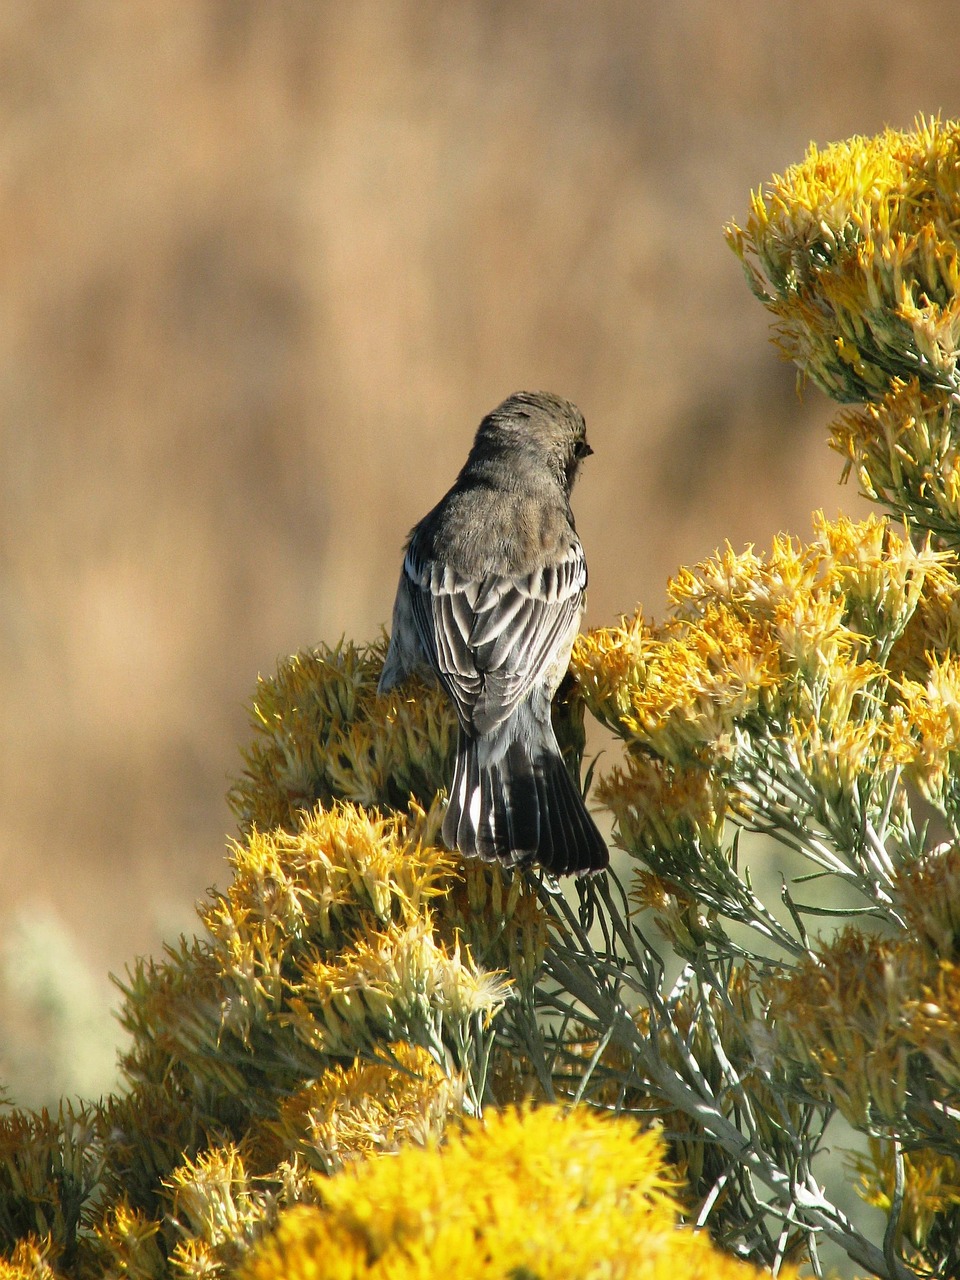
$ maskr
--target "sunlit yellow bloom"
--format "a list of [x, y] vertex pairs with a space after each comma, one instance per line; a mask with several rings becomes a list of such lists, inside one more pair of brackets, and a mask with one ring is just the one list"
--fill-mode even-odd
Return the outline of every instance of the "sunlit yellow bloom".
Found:
[[802, 776], [810, 781], [827, 804], [838, 803], [841, 797], [854, 792], [858, 780], [865, 775], [876, 777], [896, 763], [888, 749], [888, 738], [882, 726], [870, 720], [862, 724], [852, 720], [841, 721], [828, 730], [815, 720], [801, 721], [793, 720], [790, 726], [790, 739], [792, 755]]
[[260, 677], [252, 705], [251, 723], [256, 736], [244, 753], [245, 771], [229, 795], [243, 829], [296, 828], [301, 812], [339, 798], [365, 805], [405, 809], [411, 795], [428, 809], [449, 775], [455, 741], [455, 718], [441, 689], [415, 681], [381, 698], [376, 691], [384, 655], [384, 642], [364, 647], [342, 642], [337, 646], [298, 653], [281, 663], [274, 677]]
[[509, 988], [502, 978], [479, 969], [457, 946], [450, 951], [438, 943], [428, 918], [405, 925], [393, 925], [360, 938], [329, 961], [319, 958], [302, 966], [298, 997], [290, 1000], [291, 1024], [299, 1037], [326, 1054], [354, 1056], [358, 1049], [409, 1038], [421, 1042], [438, 1020], [446, 1018], [457, 1024], [493, 1017], [508, 996]]
[[[112, 1271], [119, 1275], [151, 1277], [162, 1275], [164, 1268], [164, 1255], [160, 1247], [161, 1223], [122, 1201], [109, 1210], [95, 1230], [97, 1242], [113, 1261]], [[5, 1280], [1, 1269], [0, 1280]]]
[[349, 1067], [335, 1066], [280, 1104], [280, 1116], [275, 1126], [287, 1149], [305, 1156], [313, 1166], [331, 1172], [351, 1160], [398, 1149], [407, 1140], [422, 1145], [441, 1136], [448, 1118], [462, 1110], [464, 1090], [463, 1080], [445, 1074], [426, 1050], [401, 1042], [382, 1050], [391, 1060], [371, 1062], [359, 1059]]
[[745, 228], [731, 224], [727, 237], [744, 264], [752, 289], [777, 318], [777, 339], [782, 351], [831, 396], [842, 401], [874, 400], [885, 394], [893, 375], [918, 376], [925, 385], [954, 389], [960, 327], [956, 229], [960, 195], [957, 158], [960, 147], [960, 124], [919, 118], [913, 132], [886, 131], [875, 138], [854, 138], [819, 151], [811, 145], [806, 158], [754, 194]]
[[907, 1010], [911, 1043], [924, 1054], [954, 1097], [960, 1089], [960, 966], [948, 960], [941, 960]]
[[406, 1148], [393, 1157], [361, 1162], [319, 1185], [321, 1207], [290, 1210], [241, 1270], [241, 1280], [302, 1280], [331, 1277], [406, 1280], [433, 1280], [442, 1275], [498, 1280], [506, 1276], [564, 1276], [582, 1280], [668, 1280], [682, 1274], [686, 1280], [732, 1280], [761, 1274], [754, 1268], [717, 1251], [706, 1234], [678, 1228], [674, 1183], [666, 1176], [660, 1139], [627, 1120], [615, 1120], [580, 1107], [566, 1114], [555, 1107], [531, 1111], [490, 1113], [483, 1123], [468, 1123], [437, 1149]]
[[960, 750], [960, 658], [945, 657], [941, 660], [931, 654], [926, 683], [905, 679], [899, 683], [905, 716], [917, 741], [917, 752], [908, 769], [916, 783], [931, 802], [938, 805], [943, 802], [944, 790], [957, 763]]
[[29, 1235], [17, 1241], [9, 1259], [0, 1258], [0, 1280], [60, 1280], [62, 1273], [52, 1265], [56, 1259], [56, 1252], [49, 1237], [42, 1239]]
[[648, 754], [636, 752], [628, 754], [623, 765], [616, 767], [598, 783], [597, 798], [613, 813], [620, 842], [625, 848], [649, 859], [673, 855], [682, 862], [689, 859], [693, 850], [721, 848], [727, 796], [715, 773], [705, 767], [675, 768]]
[[832, 446], [846, 459], [846, 472], [854, 471], [865, 495], [903, 514], [921, 529], [930, 530], [956, 549], [956, 531], [960, 523], [960, 456], [957, 443], [960, 438], [960, 410], [953, 395], [941, 389], [922, 388], [917, 378], [892, 380], [888, 391], [878, 401], [841, 414], [832, 427]]
[[[637, 618], [614, 629], [589, 633], [575, 647], [574, 664], [590, 705], [629, 742], [639, 744], [672, 767], [671, 786], [688, 772], [713, 768], [718, 779], [750, 776], [755, 761], [797, 771], [827, 803], [838, 803], [855, 788], [866, 770], [875, 776], [914, 760], [916, 735], [904, 726], [908, 718], [892, 693], [883, 661], [910, 625], [920, 605], [955, 589], [943, 557], [926, 546], [916, 549], [883, 519], [828, 521], [818, 512], [814, 518], [816, 539], [807, 546], [779, 537], [766, 557], [751, 548], [739, 555], [729, 549], [676, 576], [669, 587], [675, 616], [657, 630]], [[671, 795], [640, 795], [665, 779], [637, 762], [614, 772], [597, 793], [614, 812], [626, 844], [637, 851], [702, 839], [703, 833], [684, 827], [688, 797], [678, 806]], [[751, 785], [744, 808], [733, 789], [722, 807], [755, 814], [767, 785]]]
[[651, 746], [665, 758], [679, 763], [704, 746], [730, 733], [736, 722], [758, 709], [766, 693], [776, 686], [779, 673], [775, 642], [761, 626], [739, 616], [733, 608], [710, 603], [696, 622], [680, 622], [655, 634], [643, 628], [639, 618], [611, 631], [592, 632], [578, 641], [572, 662], [589, 707], [619, 731]]
[[547, 916], [539, 897], [537, 883], [523, 871], [466, 859], [456, 875], [451, 877], [446, 895], [435, 906], [436, 929], [446, 939], [461, 938], [476, 961], [488, 969], [501, 970], [522, 986], [530, 989], [540, 974], [548, 938]]
[[252, 1198], [252, 1185], [241, 1154], [236, 1146], [212, 1148], [200, 1154], [195, 1161], [186, 1160], [171, 1176], [167, 1183], [173, 1193], [174, 1212], [183, 1226], [189, 1225], [195, 1233], [204, 1233], [212, 1240], [225, 1237], [244, 1220], [247, 1210], [245, 1203]]
[[724, 604], [741, 610], [744, 615], [762, 619], [771, 617], [781, 603], [808, 596], [816, 584], [819, 573], [819, 557], [790, 537], [779, 535], [774, 538], [770, 554], [764, 557], [751, 546], [737, 554], [728, 543], [724, 551], [691, 568], [683, 568], [668, 582], [668, 594], [679, 618], [699, 617], [709, 603]]
[[304, 814], [295, 833], [276, 828], [268, 832], [253, 831], [245, 841], [233, 843], [231, 857], [234, 874], [229, 888], [201, 910], [206, 927], [222, 944], [254, 940], [259, 929], [279, 936], [266, 945], [280, 959], [279, 937], [298, 944], [305, 937], [336, 944], [365, 914], [380, 921], [419, 918], [424, 906], [444, 890], [455, 863], [451, 855], [421, 838], [422, 813], [410, 821], [404, 818], [371, 816], [356, 806], [345, 804]]
[[833, 522], [828, 522], [820, 511], [813, 514], [815, 531], [827, 554], [826, 571], [828, 580], [841, 594], [844, 604], [846, 625], [855, 631], [862, 631], [890, 642], [898, 638], [912, 617], [925, 589], [929, 592], [949, 586], [954, 582], [948, 567], [953, 558], [932, 550], [929, 536], [919, 548], [897, 531], [888, 520], [872, 516], [862, 521], [854, 521], [842, 516]]

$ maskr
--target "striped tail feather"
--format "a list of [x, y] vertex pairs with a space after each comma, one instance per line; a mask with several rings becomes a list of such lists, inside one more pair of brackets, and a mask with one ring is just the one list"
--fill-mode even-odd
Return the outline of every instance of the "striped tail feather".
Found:
[[444, 843], [466, 855], [517, 866], [536, 862], [553, 875], [595, 873], [609, 864], [607, 847], [565, 765], [551, 725], [537, 720], [528, 704], [521, 704], [509, 719], [492, 732], [480, 738], [461, 726], [453, 781], [443, 827]]

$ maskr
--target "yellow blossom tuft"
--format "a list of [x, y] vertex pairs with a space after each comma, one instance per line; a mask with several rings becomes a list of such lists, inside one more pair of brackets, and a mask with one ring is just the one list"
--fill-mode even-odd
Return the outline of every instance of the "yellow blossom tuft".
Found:
[[960, 431], [960, 414], [954, 393], [922, 388], [917, 379], [895, 379], [880, 400], [841, 414], [831, 428], [831, 445], [845, 460], [845, 475], [854, 472], [865, 495], [909, 519], [917, 527], [931, 532], [956, 550], [960, 515], [960, 459], [957, 442]]
[[403, 1039], [434, 1042], [429, 1030], [444, 1018], [463, 1028], [475, 1019], [485, 1023], [502, 1007], [510, 988], [502, 979], [481, 969], [457, 945], [450, 951], [435, 938], [429, 917], [406, 925], [395, 925], [363, 935], [329, 961], [318, 958], [303, 964], [296, 997], [290, 999], [290, 1023], [297, 1035], [324, 1054], [354, 1056], [358, 1049], [375, 1049], [378, 1044]]
[[165, 1257], [160, 1245], [161, 1223], [142, 1212], [134, 1209], [124, 1200], [110, 1209], [96, 1231], [97, 1243], [104, 1249], [112, 1264], [111, 1272], [144, 1280], [157, 1280], [165, 1274]]
[[728, 607], [710, 604], [696, 623], [680, 623], [654, 631], [646, 629], [639, 618], [608, 631], [592, 632], [578, 639], [572, 663], [590, 709], [623, 736], [648, 744], [663, 758], [679, 764], [732, 732], [735, 724], [758, 709], [766, 695], [776, 687], [779, 675], [775, 643], [763, 630]]
[[56, 1252], [49, 1237], [38, 1239], [34, 1236], [28, 1235], [18, 1241], [9, 1259], [0, 1258], [0, 1280], [60, 1280], [61, 1273], [51, 1265], [56, 1258]]
[[0, 1115], [0, 1239], [5, 1242], [30, 1237], [22, 1257], [37, 1259], [38, 1275], [44, 1274], [41, 1266], [73, 1260], [82, 1244], [82, 1233], [96, 1204], [101, 1158], [97, 1118], [93, 1105], [62, 1102], [56, 1115], [44, 1108], [40, 1111], [6, 1110]]
[[777, 318], [777, 341], [783, 353], [834, 398], [843, 401], [877, 400], [887, 392], [892, 376], [915, 377], [925, 386], [956, 391], [958, 343], [960, 339], [960, 275], [957, 250], [960, 203], [960, 123], [918, 118], [914, 132], [887, 131], [874, 138], [856, 137], [821, 150], [811, 146], [805, 159], [754, 194], [746, 226], [729, 225], [727, 238], [744, 263], [752, 289]]
[[[151, 1088], [164, 1100], [175, 1085], [184, 1091], [186, 1105], [167, 1120], [186, 1148], [195, 1150], [203, 1133], [235, 1122], [237, 1107], [255, 1118], [252, 1151], [284, 1159], [310, 1143], [309, 1134], [273, 1124], [278, 1106], [337, 1064], [392, 1054], [401, 1062], [399, 1041], [427, 1049], [443, 1074], [451, 1100], [465, 1086], [475, 1107], [482, 1081], [491, 1021], [510, 993], [510, 980], [476, 963], [453, 922], [451, 885], [461, 889], [454, 859], [430, 841], [436, 819], [414, 808], [409, 817], [380, 818], [354, 805], [342, 803], [301, 816], [297, 831], [252, 832], [233, 849], [234, 877], [226, 892], [214, 893], [200, 911], [211, 939], [183, 945], [161, 964], [139, 964], [130, 978], [124, 1017], [137, 1042], [124, 1067], [151, 1100]], [[149, 1150], [162, 1176], [170, 1167], [162, 1132]], [[277, 1151], [278, 1132], [290, 1146]], [[522, 912], [508, 927], [519, 928]]]
[[506, 1276], [562, 1275], [583, 1280], [667, 1280], [681, 1273], [690, 1280], [759, 1276], [758, 1270], [717, 1251], [706, 1234], [678, 1229], [674, 1183], [666, 1176], [660, 1139], [625, 1120], [614, 1120], [581, 1107], [568, 1112], [546, 1107], [538, 1110], [503, 1111], [452, 1132], [442, 1148], [405, 1148], [389, 1160], [373, 1160], [351, 1166], [319, 1187], [321, 1207], [297, 1209], [282, 1215], [276, 1232], [264, 1241], [241, 1269], [240, 1280], [337, 1278], [390, 1277], [396, 1280], [432, 1280], [440, 1274], [489, 1280]]
[[181, 1237], [172, 1252], [170, 1261], [175, 1274], [191, 1280], [214, 1274], [237, 1262], [252, 1243], [263, 1231], [272, 1214], [272, 1199], [264, 1187], [258, 1187], [246, 1168], [242, 1154], [235, 1145], [209, 1149], [194, 1160], [185, 1160], [166, 1181], [171, 1197], [171, 1219]]
[[333, 1172], [349, 1161], [379, 1153], [396, 1151], [408, 1141], [422, 1146], [440, 1137], [450, 1116], [463, 1111], [464, 1083], [461, 1079], [446, 1076], [426, 1050], [401, 1042], [383, 1049], [389, 1060], [365, 1061], [358, 1059], [349, 1067], [334, 1066], [279, 1105], [279, 1119], [274, 1126], [283, 1138], [283, 1147], [305, 1158], [312, 1166], [326, 1172]]
[[623, 847], [643, 857], [645, 861], [666, 870], [673, 864], [678, 875], [694, 851], [718, 851], [722, 846], [727, 800], [726, 790], [714, 771], [694, 763], [685, 768], [673, 766], [647, 753], [630, 752], [621, 766], [616, 767], [598, 783], [597, 797], [614, 815], [619, 840]]
[[241, 980], [251, 964], [257, 965], [262, 983], [271, 972], [278, 975], [288, 951], [308, 944], [333, 949], [368, 919], [383, 923], [420, 918], [427, 904], [443, 892], [455, 865], [453, 857], [423, 837], [427, 816], [415, 809], [410, 818], [372, 816], [350, 803], [302, 815], [295, 833], [279, 828], [266, 832], [252, 831], [244, 842], [234, 843], [231, 855], [233, 874], [229, 888], [201, 908], [203, 922], [236, 967], [236, 977]]
[[942, 656], [951, 652], [960, 652], [960, 580], [957, 576], [956, 562], [945, 567], [948, 571], [926, 579], [913, 615], [892, 648], [887, 665], [892, 677], [907, 677], [921, 683], [925, 682], [929, 672], [931, 655]]
[[920, 948], [908, 938], [889, 942], [867, 936], [849, 927], [815, 956], [804, 960], [791, 972], [766, 980], [772, 1020], [777, 1025], [784, 1057], [798, 1067], [813, 1095], [829, 1097], [852, 1126], [870, 1131], [902, 1122], [906, 1108], [910, 1057], [918, 1046], [910, 1025], [912, 1005], [923, 993], [928, 964]]
[[376, 692], [385, 650], [383, 642], [364, 647], [342, 642], [338, 646], [299, 653], [281, 663], [274, 678], [259, 678], [250, 718], [256, 736], [244, 753], [245, 770], [228, 797], [243, 829], [296, 828], [300, 812], [341, 798], [371, 807], [406, 808], [411, 795], [428, 809], [449, 777], [455, 741], [455, 720], [443, 692], [415, 680], [381, 698]]
[[[573, 665], [589, 707], [631, 745], [633, 758], [601, 783], [597, 795], [615, 813], [622, 842], [663, 874], [676, 874], [662, 858], [718, 846], [725, 812], [767, 824], [780, 795], [795, 795], [798, 779], [816, 801], [819, 822], [829, 807], [858, 803], [864, 777], [876, 782], [913, 761], [918, 749], [901, 699], [891, 685], [885, 662], [922, 610], [929, 616], [931, 601], [950, 597], [956, 586], [944, 557], [926, 545], [916, 548], [884, 519], [828, 521], [819, 512], [814, 516], [815, 538], [808, 546], [778, 536], [768, 555], [728, 548], [694, 567], [682, 570], [669, 584], [674, 616], [657, 629], [638, 617], [582, 637], [574, 648]], [[782, 779], [782, 791], [770, 787], [770, 769]], [[701, 791], [699, 806], [690, 789], [694, 781]]]
[[828, 586], [835, 586], [844, 604], [844, 623], [852, 631], [883, 639], [885, 648], [898, 639], [912, 618], [923, 595], [956, 587], [950, 570], [953, 558], [932, 550], [929, 535], [918, 548], [908, 537], [902, 537], [890, 521], [872, 515], [863, 521], [854, 521], [842, 516], [833, 522], [827, 521], [820, 511], [814, 514], [815, 533], [826, 553], [825, 568]]
[[[904, 1188], [899, 1228], [921, 1256], [916, 1260], [932, 1271], [936, 1264], [936, 1251], [927, 1257], [924, 1252], [939, 1217], [946, 1217], [947, 1231], [951, 1230], [949, 1217], [960, 1202], [960, 1162], [946, 1155], [923, 1149], [904, 1152]], [[866, 1202], [889, 1214], [893, 1205], [896, 1179], [892, 1145], [875, 1138], [870, 1140], [868, 1154], [855, 1159], [854, 1166], [860, 1177], [859, 1193]]]
[[451, 877], [447, 894], [435, 909], [437, 932], [451, 941], [461, 937], [476, 960], [486, 968], [505, 971], [516, 984], [529, 991], [540, 975], [548, 938], [547, 916], [539, 897], [537, 883], [526, 872], [473, 860], [464, 860], [456, 876]]
[[921, 940], [929, 949], [932, 960], [954, 960], [960, 958], [960, 845], [951, 844], [934, 850], [919, 860], [899, 870], [895, 880], [898, 905], [904, 916], [911, 934]]
[[912, 1044], [924, 1054], [952, 1097], [956, 1099], [960, 1086], [960, 965], [942, 959], [923, 984], [921, 990], [905, 1010]]
[[908, 771], [924, 795], [936, 806], [942, 807], [948, 796], [960, 758], [960, 658], [949, 656], [940, 659], [931, 654], [927, 680], [923, 683], [910, 679], [901, 680], [899, 687], [905, 718], [916, 746], [915, 754], [908, 763]]

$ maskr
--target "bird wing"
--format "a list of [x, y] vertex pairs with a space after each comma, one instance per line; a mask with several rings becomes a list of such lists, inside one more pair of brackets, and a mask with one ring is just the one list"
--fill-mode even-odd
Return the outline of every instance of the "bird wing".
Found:
[[587, 579], [586, 565], [580, 541], [573, 537], [562, 556], [523, 576], [487, 575], [478, 579], [465, 578], [447, 565], [420, 555], [414, 539], [405, 556], [404, 571], [420, 641], [457, 708], [462, 724], [484, 734], [506, 720], [528, 692], [559, 664], [565, 665], [582, 610]]

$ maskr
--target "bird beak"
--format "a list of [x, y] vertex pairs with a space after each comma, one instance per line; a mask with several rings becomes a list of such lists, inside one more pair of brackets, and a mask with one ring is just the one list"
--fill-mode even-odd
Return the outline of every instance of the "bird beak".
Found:
[[592, 455], [594, 451], [585, 439], [578, 444], [576, 451], [578, 458], [584, 458]]

